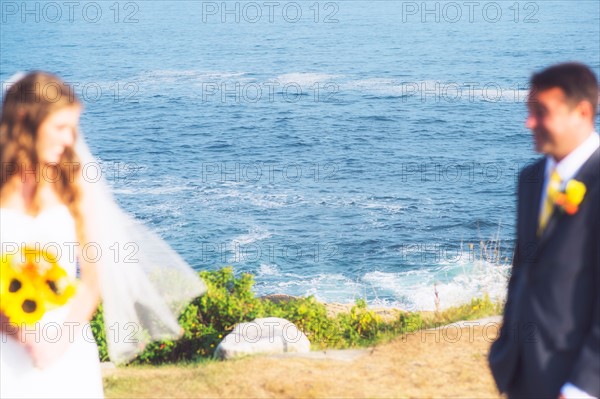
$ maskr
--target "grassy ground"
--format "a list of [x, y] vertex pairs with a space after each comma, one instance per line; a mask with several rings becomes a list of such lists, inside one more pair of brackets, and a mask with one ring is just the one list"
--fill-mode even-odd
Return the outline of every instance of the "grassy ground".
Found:
[[498, 325], [494, 323], [477, 323], [480, 325], [423, 331], [396, 338], [389, 342], [367, 350], [363, 356], [351, 361], [326, 359], [280, 358], [260, 356], [224, 362], [208, 361], [198, 364], [160, 366], [156, 367], [144, 366], [120, 368], [106, 371], [104, 381], [107, 398], [313, 398], [349, 397], [354, 398], [419, 397], [499, 398], [487, 365], [487, 353], [498, 332]]

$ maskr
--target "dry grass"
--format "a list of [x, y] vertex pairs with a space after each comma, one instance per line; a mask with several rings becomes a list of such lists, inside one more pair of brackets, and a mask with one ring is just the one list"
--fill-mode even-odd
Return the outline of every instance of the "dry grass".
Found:
[[211, 361], [198, 365], [120, 368], [108, 371], [105, 377], [105, 389], [107, 398], [318, 398], [345, 397], [352, 398], [417, 397], [499, 398], [487, 365], [487, 354], [491, 343], [498, 331], [496, 327], [479, 327], [453, 328], [419, 332], [398, 338], [369, 350], [364, 356], [352, 361], [321, 359], [255, 357], [223, 362]]

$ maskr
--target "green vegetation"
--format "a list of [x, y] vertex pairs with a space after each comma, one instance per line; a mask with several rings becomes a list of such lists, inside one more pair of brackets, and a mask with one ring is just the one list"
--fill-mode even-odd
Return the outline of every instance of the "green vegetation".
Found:
[[[441, 312], [422, 313], [416, 312], [399, 312], [397, 317], [384, 319], [372, 310], [368, 309], [364, 300], [358, 300], [348, 313], [340, 313], [333, 317], [327, 315], [326, 305], [318, 302], [313, 297], [297, 298], [279, 302], [258, 298], [252, 293], [253, 276], [247, 273], [236, 278], [231, 267], [227, 267], [216, 271], [199, 273], [208, 286], [208, 292], [188, 305], [179, 317], [180, 324], [184, 330], [182, 338], [177, 341], [166, 340], [150, 344], [132, 363], [139, 364], [151, 364], [195, 362], [212, 357], [216, 347], [223, 337], [229, 333], [237, 323], [250, 321], [260, 317], [282, 317], [292, 322], [307, 335], [314, 349], [364, 347], [387, 341], [396, 336], [426, 328], [431, 328], [461, 320], [469, 320], [502, 313], [502, 304], [493, 302], [487, 297], [474, 299], [468, 304], [451, 308]], [[101, 307], [92, 320], [91, 324], [99, 349], [101, 361], [108, 361]]]

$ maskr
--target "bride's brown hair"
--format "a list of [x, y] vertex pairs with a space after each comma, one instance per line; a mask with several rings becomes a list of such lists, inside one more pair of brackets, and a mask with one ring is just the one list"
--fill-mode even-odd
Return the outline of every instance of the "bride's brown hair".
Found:
[[[7, 91], [3, 100], [0, 126], [0, 199], [4, 199], [14, 186], [15, 180], [28, 174], [36, 173], [36, 183], [43, 180], [51, 181], [54, 190], [63, 203], [67, 206], [75, 221], [78, 239], [82, 243], [84, 238], [83, 220], [80, 209], [81, 189], [79, 181], [82, 165], [73, 147], [66, 147], [58, 163], [50, 165], [41, 165], [36, 149], [39, 127], [46, 118], [55, 112], [68, 107], [81, 106], [81, 103], [70, 86], [57, 76], [44, 72], [36, 71], [28, 74], [13, 84]], [[39, 184], [35, 184], [32, 203], [29, 210], [36, 215], [40, 210]], [[76, 138], [79, 132], [74, 132]]]

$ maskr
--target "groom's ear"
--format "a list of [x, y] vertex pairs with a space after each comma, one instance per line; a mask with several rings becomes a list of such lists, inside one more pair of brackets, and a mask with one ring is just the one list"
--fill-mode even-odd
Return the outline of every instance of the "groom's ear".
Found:
[[583, 120], [588, 121], [594, 121], [596, 113], [593, 104], [588, 101], [584, 99], [575, 105], [574, 110]]

